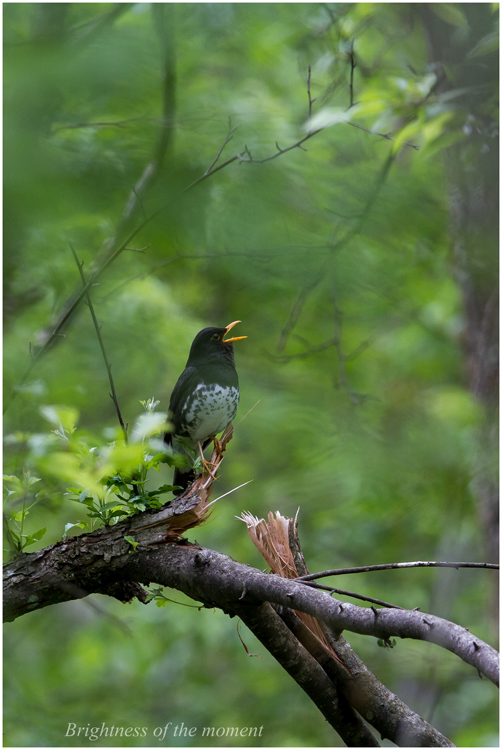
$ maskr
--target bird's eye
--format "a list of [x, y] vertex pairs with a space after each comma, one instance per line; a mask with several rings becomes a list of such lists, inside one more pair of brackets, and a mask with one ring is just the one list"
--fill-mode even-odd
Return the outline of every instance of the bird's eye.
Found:
[[221, 336], [219, 333], [216, 333], [212, 335], [212, 340], [216, 340], [216, 341], [220, 340]]

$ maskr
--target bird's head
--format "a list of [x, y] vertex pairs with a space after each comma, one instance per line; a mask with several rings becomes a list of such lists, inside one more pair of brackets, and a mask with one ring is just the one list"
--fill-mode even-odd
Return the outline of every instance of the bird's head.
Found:
[[209, 327], [202, 330], [198, 333], [193, 341], [190, 351], [189, 359], [187, 364], [194, 364], [217, 360], [234, 362], [234, 355], [233, 342], [247, 338], [246, 336], [226, 338], [233, 327], [242, 321], [235, 321], [223, 328]]

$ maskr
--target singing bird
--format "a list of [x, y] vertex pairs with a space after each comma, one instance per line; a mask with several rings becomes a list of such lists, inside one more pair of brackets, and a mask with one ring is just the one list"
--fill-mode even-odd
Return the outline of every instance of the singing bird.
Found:
[[[186, 445], [193, 449], [199, 448], [201, 454], [211, 440], [226, 429], [235, 417], [239, 401], [239, 383], [235, 366], [233, 342], [248, 338], [244, 336], [224, 338], [239, 321], [235, 321], [223, 328], [211, 327], [201, 330], [196, 336], [192, 343], [187, 363], [172, 392], [169, 405], [169, 419], [173, 430], [165, 435], [165, 444], [172, 445], [175, 451], [183, 453], [183, 446], [176, 439], [181, 438]], [[194, 479], [194, 471], [188, 467], [175, 468], [173, 484], [183, 488], [174, 494], [181, 494]]]

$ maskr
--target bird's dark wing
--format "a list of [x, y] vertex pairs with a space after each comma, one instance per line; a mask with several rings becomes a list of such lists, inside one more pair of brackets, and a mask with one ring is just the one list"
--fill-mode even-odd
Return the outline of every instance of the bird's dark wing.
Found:
[[194, 391], [198, 384], [199, 380], [196, 367], [187, 367], [180, 376], [172, 392], [169, 404], [169, 418], [174, 427], [175, 434], [180, 434], [181, 425], [180, 422], [183, 407], [188, 396]]
[[[170, 422], [174, 429], [174, 432], [169, 432], [164, 435], [164, 442], [170, 447], [173, 443], [172, 439], [174, 435], [182, 436], [182, 430], [181, 423], [183, 407], [188, 397], [197, 386], [200, 380], [195, 367], [187, 367], [180, 376], [172, 392], [169, 404], [168, 414]], [[182, 469], [175, 468], [173, 480], [173, 484], [182, 487], [182, 489], [174, 492], [175, 496], [179, 494], [192, 482], [195, 477], [194, 472], [188, 468]]]

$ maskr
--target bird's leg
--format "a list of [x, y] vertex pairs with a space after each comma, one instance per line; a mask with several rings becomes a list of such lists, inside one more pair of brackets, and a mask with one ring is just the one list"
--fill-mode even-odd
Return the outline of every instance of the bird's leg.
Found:
[[216, 480], [216, 478], [209, 467], [214, 465], [210, 462], [209, 462], [205, 459], [200, 441], [198, 441], [198, 445], [202, 463], [204, 470], [206, 470], [213, 479]]
[[219, 457], [220, 456], [221, 456], [223, 452], [223, 449], [221, 441], [217, 438], [213, 436], [214, 447]]

